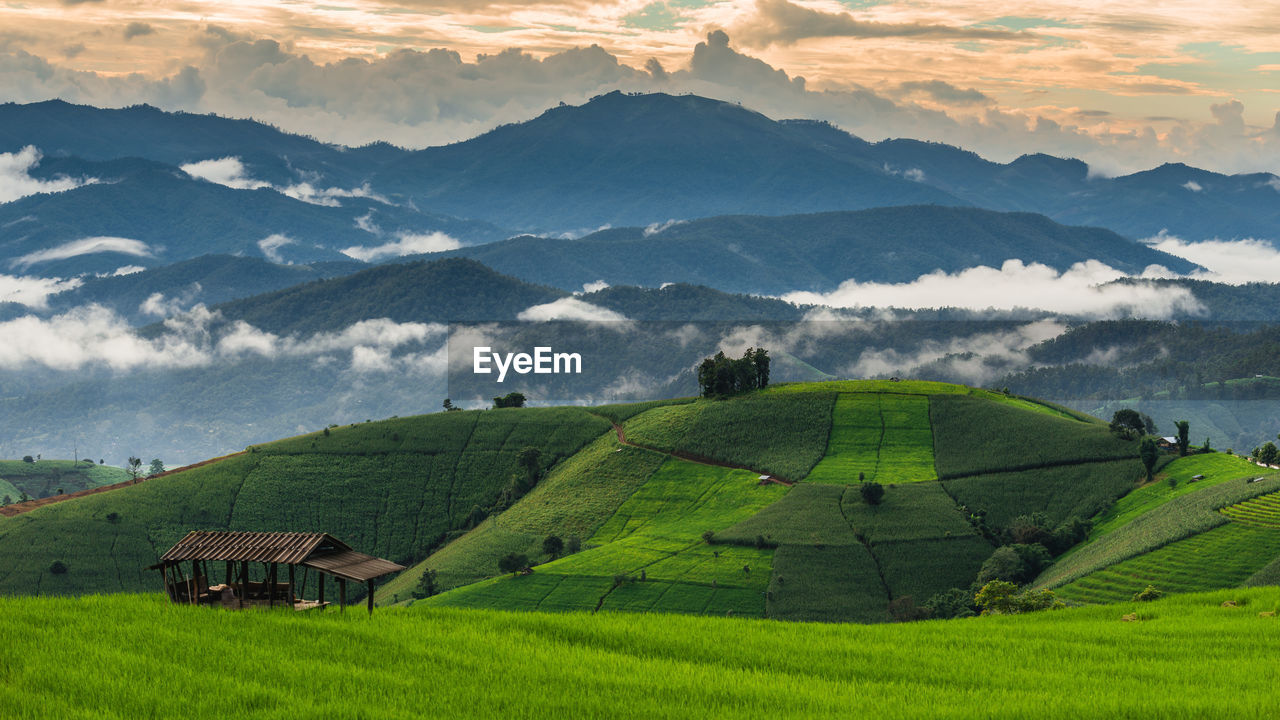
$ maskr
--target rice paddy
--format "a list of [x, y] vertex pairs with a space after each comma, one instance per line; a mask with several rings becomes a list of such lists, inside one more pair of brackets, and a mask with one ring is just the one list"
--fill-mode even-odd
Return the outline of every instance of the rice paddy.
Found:
[[647, 718], [873, 717], [891, 720], [922, 718], [1025, 717], [1225, 718], [1268, 717], [1274, 713], [1275, 657], [1280, 648], [1275, 617], [1266, 617], [1280, 606], [1280, 588], [1261, 588], [1176, 596], [1153, 602], [1079, 608], [1029, 615], [859, 626], [619, 613], [522, 613], [425, 607], [347, 613], [231, 612], [172, 605], [157, 595], [90, 596], [81, 598], [0, 598], [0, 693], [6, 718], [297, 718], [301, 717], [456, 718]]
[[930, 428], [928, 396], [879, 393], [842, 393], [837, 396], [832, 415], [830, 437], [825, 455], [807, 476], [806, 481], [841, 484], [848, 484], [864, 481], [884, 484], [935, 480], [932, 432]]

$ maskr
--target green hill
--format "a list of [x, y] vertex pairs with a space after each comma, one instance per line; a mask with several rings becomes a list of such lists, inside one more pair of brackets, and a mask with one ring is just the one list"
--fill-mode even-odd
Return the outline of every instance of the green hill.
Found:
[[9, 496], [15, 503], [24, 491], [29, 498], [42, 498], [57, 494], [59, 490], [66, 494], [95, 487], [121, 482], [129, 478], [129, 474], [122, 468], [97, 464], [91, 460], [54, 460], [42, 459], [32, 463], [19, 460], [0, 460], [0, 496]]
[[[1194, 562], [1167, 583], [1168, 591], [1225, 588], [1263, 577], [1280, 551], [1267, 494], [1275, 481], [1244, 483], [1255, 466], [1221, 454], [1175, 460], [1164, 471], [1181, 483], [1138, 486], [1144, 474], [1133, 441], [1115, 437], [1104, 423], [1049, 403], [956, 385], [917, 381], [842, 381], [780, 385], [727, 400], [685, 399], [612, 406], [491, 410], [436, 414], [339, 427], [249, 448], [247, 452], [130, 488], [51, 505], [0, 522], [0, 594], [74, 594], [152, 589], [156, 580], [142, 570], [183, 533], [195, 529], [328, 531], [362, 549], [412, 567], [376, 590], [379, 603], [528, 610], [661, 612], [875, 623], [954, 588], [966, 595], [989, 559], [1020, 547], [1019, 582], [1031, 580], [1051, 555], [1063, 553], [1036, 581], [1078, 602], [1122, 600], [1133, 594], [1124, 580], [1148, 577], [1152, 551], [1245, 558], [1197, 576]], [[531, 490], [515, 460], [526, 448], [537, 448], [538, 468]], [[510, 554], [526, 556], [531, 573], [503, 574], [497, 561]], [[863, 496], [873, 481], [884, 490], [878, 503]], [[1066, 551], [1082, 538], [1091, 517], [1096, 524], [1087, 542]], [[56, 560], [70, 568], [65, 574], [48, 571]]]
[[[66, 598], [0, 598], [0, 668], [4, 668], [6, 718], [182, 717], [186, 718], [287, 717], [488, 718], [515, 714], [525, 718], [848, 717], [924, 718], [1039, 717], [1049, 708], [1062, 717], [1268, 717], [1273, 709], [1274, 630], [1280, 589], [1260, 588], [1174, 597], [1159, 601], [957, 621], [858, 627], [632, 614], [550, 614], [432, 608], [384, 609], [374, 613], [221, 612], [170, 604], [157, 595]], [[173, 692], [172, 678], [189, 678], [188, 691]], [[121, 691], [120, 677], [132, 679], [127, 691]]]

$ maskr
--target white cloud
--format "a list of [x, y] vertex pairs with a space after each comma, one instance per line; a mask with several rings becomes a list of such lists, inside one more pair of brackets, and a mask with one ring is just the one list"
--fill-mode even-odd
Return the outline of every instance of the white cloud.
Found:
[[1189, 180], [1180, 187], [1182, 187], [1192, 192], [1200, 192], [1204, 189], [1201, 185], [1193, 180]]
[[[226, 324], [219, 313], [200, 305], [165, 320], [160, 336], [143, 339], [119, 314], [97, 305], [89, 305], [47, 318], [31, 315], [0, 323], [0, 336], [7, 340], [0, 344], [0, 370], [19, 370], [35, 367], [66, 371], [101, 368], [122, 372], [140, 369], [204, 367], [215, 363], [236, 362], [250, 356], [273, 358], [315, 358], [319, 361], [336, 353], [351, 353], [351, 370], [355, 372], [400, 368], [418, 372], [441, 363], [438, 348], [424, 355], [413, 350], [445, 335], [448, 327], [442, 324], [398, 323], [384, 318], [357, 322], [340, 331], [303, 336], [283, 336], [261, 330], [242, 321]], [[158, 306], [166, 302], [162, 296], [152, 296]]]
[[575, 294], [588, 294], [597, 292], [606, 289], [611, 286], [606, 281], [602, 280], [598, 280], [593, 282], [584, 283], [580, 292]]
[[145, 271], [147, 269], [143, 266], [131, 265], [126, 265], [118, 268], [111, 273], [110, 274], [111, 277], [117, 277], [130, 275]]
[[1093, 259], [1076, 265], [1061, 273], [1049, 266], [1010, 259], [998, 269], [986, 266], [973, 267], [950, 274], [940, 270], [901, 284], [847, 281], [830, 293], [800, 292], [787, 294], [782, 298], [798, 304], [821, 304], [847, 308], [870, 307], [896, 307], [914, 309], [952, 307], [980, 310], [991, 309], [1003, 310], [1030, 309], [1102, 318], [1134, 317], [1143, 318], [1167, 318], [1177, 314], [1203, 312], [1203, 307], [1186, 288], [1158, 288], [1147, 285], [1108, 284], [1127, 275]]
[[0, 275], [0, 302], [9, 302], [21, 304], [36, 309], [47, 308], [47, 301], [50, 296], [79, 287], [83, 281], [77, 277], [69, 279]]
[[269, 183], [249, 177], [241, 160], [237, 157], [230, 156], [221, 158], [207, 160], [181, 165], [180, 169], [193, 178], [221, 185], [235, 189], [245, 189], [249, 190], [270, 187]]
[[391, 257], [400, 257], [414, 254], [440, 252], [463, 247], [461, 242], [442, 232], [433, 232], [424, 234], [401, 233], [398, 240], [376, 246], [351, 246], [340, 251], [349, 257], [365, 262], [372, 262]]
[[373, 199], [389, 205], [389, 200], [373, 191], [367, 183], [358, 188], [348, 189], [333, 187], [323, 188], [316, 185], [320, 178], [315, 178], [284, 186], [277, 186], [250, 176], [241, 159], [235, 155], [180, 165], [180, 169], [193, 178], [219, 184], [233, 189], [250, 190], [268, 188], [287, 196], [312, 204], [333, 207], [339, 206], [338, 198], [357, 197]]
[[10, 260], [10, 266], [26, 268], [38, 263], [100, 253], [116, 253], [140, 257], [149, 257], [153, 255], [151, 248], [143, 241], [125, 238], [100, 236], [86, 238], [66, 243], [53, 248], [37, 251]]
[[1211, 240], [1196, 242], [1188, 242], [1166, 233], [1144, 241], [1159, 250], [1185, 259], [1207, 269], [1203, 272], [1195, 272], [1189, 277], [1231, 284], [1258, 282], [1274, 283], [1280, 281], [1280, 250], [1267, 241], [1255, 239], [1229, 240]]
[[685, 220], [671, 219], [661, 223], [654, 223], [647, 225], [642, 234], [647, 237], [658, 234], [674, 226], [684, 224], [688, 221]]
[[565, 297], [549, 303], [532, 306], [520, 312], [517, 317], [519, 320], [540, 322], [558, 320], [595, 322], [626, 323], [628, 319], [623, 315], [608, 309], [596, 306], [574, 297]]
[[203, 290], [200, 283], [196, 282], [190, 285], [182, 292], [169, 299], [163, 293], [155, 292], [149, 295], [139, 306], [139, 310], [142, 314], [163, 318], [181, 313], [193, 305]]
[[266, 259], [273, 263], [280, 264], [286, 264], [285, 260], [279, 251], [280, 248], [290, 244], [294, 244], [296, 241], [283, 234], [272, 234], [256, 243]]
[[0, 153], [0, 204], [7, 203], [33, 194], [61, 192], [97, 182], [96, 178], [73, 178], [62, 176], [49, 180], [34, 179], [29, 175], [30, 170], [38, 166], [42, 157], [41, 153], [35, 146], [27, 146], [15, 153]]
[[883, 376], [901, 373], [907, 374], [923, 365], [932, 364], [935, 370], [943, 372], [952, 379], [979, 384], [1030, 364], [1025, 351], [1030, 347], [1060, 335], [1069, 328], [1056, 320], [1042, 320], [1011, 329], [950, 338], [942, 340], [928, 340], [913, 350], [904, 352], [893, 348], [871, 348], [863, 351], [855, 361], [842, 372], [850, 377]]

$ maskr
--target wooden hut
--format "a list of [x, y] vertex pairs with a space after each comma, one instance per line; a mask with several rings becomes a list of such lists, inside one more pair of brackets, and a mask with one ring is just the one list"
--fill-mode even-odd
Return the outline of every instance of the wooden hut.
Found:
[[[325, 578], [331, 577], [337, 580], [340, 607], [346, 606], [346, 585], [348, 581], [366, 583], [368, 611], [373, 612], [373, 580], [403, 570], [404, 566], [359, 552], [326, 533], [192, 531], [164, 554], [158, 563], [147, 568], [161, 571], [167, 594], [174, 603], [215, 605], [234, 608], [285, 605], [298, 609], [323, 608], [329, 604], [325, 599]], [[314, 572], [318, 583], [317, 600], [303, 600], [308, 581]], [[250, 564], [261, 564], [263, 581], [251, 581]], [[221, 569], [225, 582], [214, 584], [213, 577]], [[281, 582], [280, 565], [287, 567], [287, 582]]]

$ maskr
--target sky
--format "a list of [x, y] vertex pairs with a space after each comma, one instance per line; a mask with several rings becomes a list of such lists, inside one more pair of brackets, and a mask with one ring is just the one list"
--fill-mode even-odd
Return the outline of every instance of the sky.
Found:
[[818, 0], [483, 0], [318, 2], [249, 0], [10, 0], [0, 5], [0, 101], [28, 102], [52, 98], [102, 106], [148, 103], [167, 109], [250, 117], [333, 142], [355, 145], [381, 140], [416, 148], [466, 139], [502, 123], [524, 121], [561, 102], [576, 104], [608, 90], [690, 92], [742, 103], [773, 117], [821, 118], [869, 140], [903, 136], [954, 143], [1001, 162], [1031, 151], [1083, 158], [1097, 174], [1116, 174], [1178, 161], [1227, 172], [1280, 170], [1280, 2], [1037, 2]]

